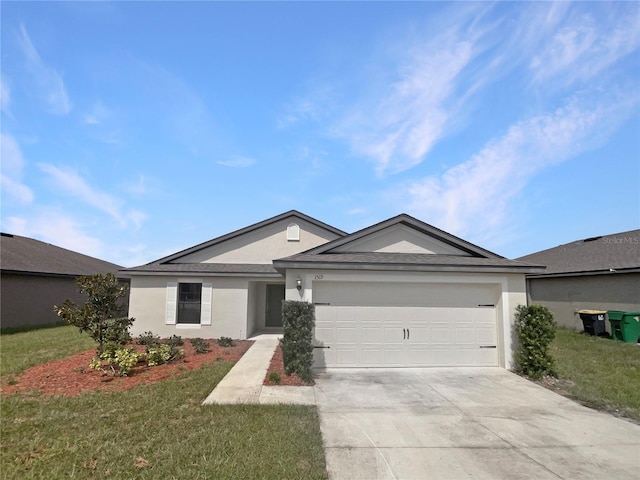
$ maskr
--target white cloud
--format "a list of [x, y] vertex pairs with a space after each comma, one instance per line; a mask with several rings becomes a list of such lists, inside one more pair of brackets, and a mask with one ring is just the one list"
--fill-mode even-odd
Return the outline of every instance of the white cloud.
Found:
[[461, 73], [476, 55], [474, 41], [463, 39], [456, 30], [451, 30], [418, 48], [413, 48], [413, 53], [397, 70], [397, 79], [387, 85], [371, 99], [367, 99], [361, 104], [356, 106], [333, 128], [337, 136], [346, 138], [355, 152], [375, 160], [377, 173], [382, 174], [388, 171], [393, 173], [405, 170], [422, 162], [425, 156], [445, 134], [448, 122], [456, 113], [456, 107], [451, 100], [457, 89], [457, 80]]
[[8, 112], [11, 99], [10, 90], [5, 79], [0, 75], [0, 108], [2, 112]]
[[22, 204], [28, 204], [33, 201], [34, 195], [31, 189], [22, 182], [24, 164], [24, 160], [19, 146], [17, 142], [11, 135], [5, 134], [0, 134], [0, 156], [1, 160], [0, 167], [0, 181], [3, 197], [12, 201]]
[[577, 81], [587, 81], [605, 71], [622, 58], [637, 50], [640, 45], [640, 28], [638, 28], [638, 14], [637, 5], [630, 3], [625, 5], [609, 5], [616, 11], [614, 15], [602, 15], [595, 19], [593, 12], [584, 13], [579, 9], [569, 13], [562, 26], [544, 41], [541, 50], [532, 59], [529, 66], [534, 76], [534, 81], [538, 82], [561, 79], [561, 83], [569, 85]]
[[45, 209], [29, 219], [22, 217], [9, 217], [3, 229], [12, 234], [31, 237], [71, 250], [98, 258], [102, 258], [105, 253], [102, 241], [85, 233], [82, 225], [69, 216], [55, 209]]
[[104, 122], [104, 120], [110, 116], [110, 111], [105, 107], [101, 101], [97, 101], [92, 107], [90, 111], [83, 116], [83, 122], [88, 125], [99, 125]]
[[567, 160], [586, 150], [599, 146], [637, 108], [639, 96], [609, 95], [603, 93], [596, 104], [591, 98], [574, 97], [564, 106], [551, 113], [535, 116], [512, 125], [502, 137], [492, 140], [478, 153], [469, 160], [447, 170], [442, 175], [429, 176], [408, 186], [408, 193], [411, 212], [443, 229], [462, 236], [468, 235], [486, 240], [490, 235], [498, 235], [514, 211], [513, 201], [533, 176], [541, 170], [559, 162]]
[[47, 65], [42, 59], [30, 38], [24, 25], [21, 25], [18, 38], [19, 44], [27, 61], [27, 67], [32, 76], [37, 87], [37, 92], [42, 98], [48, 106], [51, 113], [65, 115], [69, 113], [71, 109], [71, 105], [63, 79], [55, 69]]
[[138, 210], [133, 209], [128, 212], [127, 215], [128, 220], [132, 222], [136, 229], [140, 229], [142, 222], [144, 222], [148, 217], [146, 214]]
[[255, 164], [255, 160], [249, 157], [241, 156], [236, 156], [230, 159], [216, 162], [220, 165], [233, 168], [246, 168], [251, 166]]
[[123, 227], [131, 223], [138, 229], [142, 222], [147, 218], [145, 214], [136, 210], [131, 210], [126, 213], [123, 213], [124, 202], [116, 197], [103, 192], [91, 186], [76, 172], [70, 169], [62, 169], [46, 163], [42, 163], [38, 165], [42, 171], [49, 175], [56, 189], [62, 193], [76, 197], [85, 203], [107, 214], [115, 220]]

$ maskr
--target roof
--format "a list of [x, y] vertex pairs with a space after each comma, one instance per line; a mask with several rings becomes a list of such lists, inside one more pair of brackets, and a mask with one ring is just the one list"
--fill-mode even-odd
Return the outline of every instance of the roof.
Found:
[[208, 274], [231, 275], [272, 276], [281, 277], [280, 273], [270, 264], [240, 264], [218, 263], [166, 263], [164, 264], [150, 264], [126, 269], [127, 273], [161, 274], [168, 273], [178, 273], [187, 275], [192, 274], [200, 274], [204, 273]]
[[492, 258], [457, 255], [398, 253], [383, 253], [379, 252], [363, 253], [356, 253], [318, 254], [305, 252], [281, 259], [275, 260], [274, 265], [277, 269], [288, 268], [317, 268], [340, 269], [348, 265], [350, 269], [374, 270], [431, 271], [459, 271], [463, 270], [478, 271], [533, 273], [542, 271], [544, 267], [524, 262], [506, 259], [501, 257]]
[[631, 230], [629, 231], [579, 240], [521, 257], [517, 260], [545, 265], [547, 269], [543, 274], [534, 276], [545, 276], [588, 275], [610, 273], [621, 273], [635, 271], [640, 271], [640, 230]]
[[58, 275], [67, 276], [76, 276], [111, 273], [116, 274], [122, 267], [115, 264], [27, 237], [2, 233], [0, 239], [0, 269], [4, 272], [30, 274]]
[[338, 248], [359, 239], [395, 225], [405, 225], [449, 245], [466, 252], [470, 255], [478, 257], [493, 258], [504, 258], [496, 254], [464, 240], [406, 214], [401, 214], [391, 218], [329, 242], [309, 250], [303, 253], [316, 254], [329, 253]]
[[295, 210], [291, 210], [281, 214], [249, 226], [210, 240], [168, 256], [149, 263], [148, 265], [155, 264], [164, 264], [185, 256], [234, 238], [277, 222], [292, 217], [296, 217], [300, 219], [336, 234], [340, 236], [346, 235], [346, 232], [313, 218]]

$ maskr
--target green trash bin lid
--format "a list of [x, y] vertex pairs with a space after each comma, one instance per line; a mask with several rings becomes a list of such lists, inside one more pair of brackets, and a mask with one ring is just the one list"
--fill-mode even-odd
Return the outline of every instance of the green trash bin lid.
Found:
[[622, 320], [623, 316], [624, 316], [625, 312], [622, 311], [610, 310], [606, 312], [609, 319], [610, 320]]

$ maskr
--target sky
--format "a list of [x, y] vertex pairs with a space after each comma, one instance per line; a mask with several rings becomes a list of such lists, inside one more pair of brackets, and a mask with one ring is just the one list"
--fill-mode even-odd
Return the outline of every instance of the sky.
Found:
[[640, 228], [640, 2], [495, 2], [68, 2], [1, 2], [1, 11], [1, 189], [0, 230], [34, 238], [129, 267], [148, 262], [293, 209], [350, 233], [404, 212], [502, 256], [514, 258], [579, 239]]

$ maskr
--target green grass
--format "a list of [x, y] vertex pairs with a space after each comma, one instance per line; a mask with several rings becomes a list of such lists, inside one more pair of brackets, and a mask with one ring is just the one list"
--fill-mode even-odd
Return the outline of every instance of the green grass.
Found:
[[[301, 478], [326, 479], [324, 454], [316, 408], [304, 406], [225, 405], [202, 406], [201, 402], [233, 365], [226, 362], [213, 364], [163, 381], [122, 392], [96, 392], [75, 397], [47, 397], [34, 394], [17, 394], [1, 397], [0, 479], [58, 478], [215, 479]], [[84, 344], [75, 337], [77, 329], [60, 327], [2, 335], [3, 372], [17, 372], [28, 364], [40, 363], [47, 358], [60, 358], [93, 346], [93, 341]], [[31, 348], [38, 352], [34, 359], [30, 353]]]
[[0, 375], [15, 375], [32, 366], [68, 356], [89, 349], [96, 347], [96, 343], [86, 334], [81, 334], [76, 327], [67, 325], [42, 328], [18, 330], [14, 331], [3, 330], [0, 336]]
[[[246, 405], [200, 406], [201, 402], [231, 367], [230, 363], [211, 365], [162, 382], [136, 388], [126, 392], [97, 392], [73, 398], [12, 395], [3, 398], [1, 407], [2, 429], [1, 478], [135, 478], [139, 479], [272, 478], [325, 478], [324, 456], [317, 414], [315, 407]], [[148, 467], [136, 467], [138, 456], [148, 462]]]
[[640, 421], [640, 345], [621, 342], [587, 335], [559, 327], [551, 349], [552, 354], [556, 361], [561, 387], [571, 398], [591, 407], [612, 412]]

